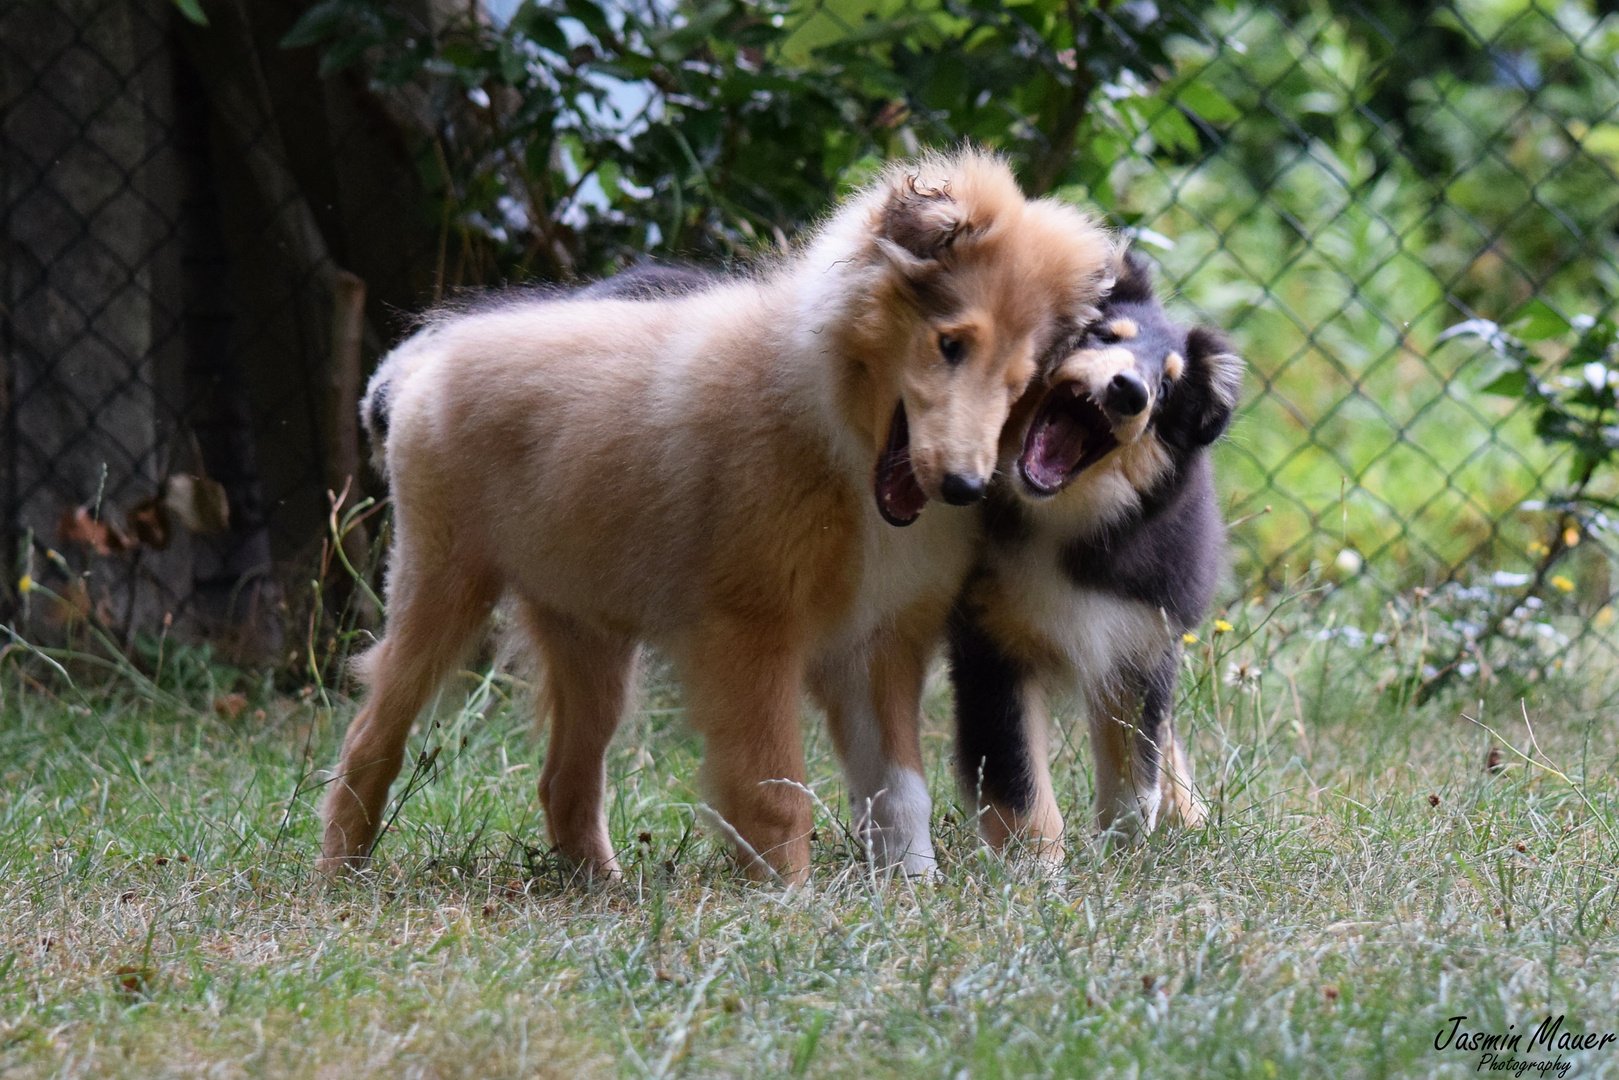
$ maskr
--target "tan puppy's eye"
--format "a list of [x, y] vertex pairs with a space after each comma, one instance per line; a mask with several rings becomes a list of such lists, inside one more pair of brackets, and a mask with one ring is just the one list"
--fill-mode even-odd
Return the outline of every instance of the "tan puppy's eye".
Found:
[[960, 338], [946, 334], [941, 334], [938, 339], [938, 346], [940, 354], [947, 363], [954, 365], [961, 363], [966, 357], [966, 345]]

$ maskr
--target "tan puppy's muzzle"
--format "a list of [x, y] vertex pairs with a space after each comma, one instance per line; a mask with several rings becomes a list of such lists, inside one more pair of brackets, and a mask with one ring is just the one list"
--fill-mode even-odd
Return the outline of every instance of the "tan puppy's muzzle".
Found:
[[993, 472], [1000, 429], [1005, 420], [1006, 408], [1002, 403], [974, 408], [972, 403], [957, 403], [950, 416], [928, 416], [925, 421], [913, 423], [911, 437], [913, 465], [918, 482], [929, 497], [956, 506], [971, 505], [984, 496]]

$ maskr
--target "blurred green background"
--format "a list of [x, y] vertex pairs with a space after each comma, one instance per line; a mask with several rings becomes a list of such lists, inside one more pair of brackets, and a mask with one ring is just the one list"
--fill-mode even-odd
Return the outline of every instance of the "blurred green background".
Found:
[[[1619, 20], [1613, 0], [1286, 3], [895, 0], [316, 0], [25, 0], [0, 13], [0, 150], [7, 150], [15, 274], [8, 311], [23, 314], [60, 295], [77, 320], [13, 318], [8, 554], [20, 567], [65, 512], [103, 498], [121, 512], [182, 466], [219, 478], [232, 509], [229, 536], [189, 569], [153, 552], [141, 572], [169, 590], [144, 608], [111, 587], [107, 610], [134, 627], [178, 603], [239, 625], [244, 580], [287, 582], [260, 598], [266, 611], [301, 589], [327, 529], [327, 498], [359, 464], [341, 456], [345, 412], [332, 406], [335, 282], [350, 272], [364, 285], [363, 367], [409, 331], [412, 315], [471, 286], [588, 281], [648, 258], [734, 264], [775, 252], [886, 160], [971, 139], [1006, 153], [1028, 189], [1094, 208], [1157, 262], [1179, 313], [1229, 329], [1252, 367], [1244, 409], [1219, 457], [1241, 587], [1270, 592], [1299, 581], [1362, 582], [1367, 602], [1443, 583], [1530, 589], [1570, 617], [1612, 623], [1609, 522], [1619, 418], [1613, 411], [1611, 306], [1619, 283]], [[156, 399], [155, 422], [98, 457], [87, 449], [110, 422], [106, 404], [138, 391]], [[132, 295], [151, 310], [142, 332], [120, 335], [104, 323]], [[112, 369], [106, 399], [86, 400], [83, 371]], [[49, 403], [64, 419], [47, 432], [28, 427]], [[101, 556], [70, 550], [75, 570]], [[1440, 339], [1459, 324], [1484, 333]]]
[[1028, 187], [1100, 209], [1159, 263], [1184, 312], [1232, 330], [1253, 368], [1248, 404], [1221, 463], [1238, 530], [1242, 576], [1295, 574], [1350, 547], [1395, 581], [1434, 581], [1470, 564], [1521, 569], [1539, 535], [1517, 508], [1565, 481], [1515, 402], [1479, 393], [1485, 358], [1475, 346], [1435, 344], [1443, 328], [1474, 316], [1509, 324], [1533, 308], [1559, 332], [1574, 315], [1606, 313], [1614, 294], [1619, 151], [1619, 21], [1598, 5], [1473, 0], [1449, 3], [934, 3], [909, 0], [627, 5], [509, 3], [428, 33], [397, 4], [328, 0], [304, 14], [288, 43], [323, 47], [327, 72], [361, 64], [381, 91], [424, 94], [417, 163], [452, 232], [441, 272], [445, 284], [604, 274], [641, 256], [736, 259], [779, 243], [885, 159], [970, 138], [1008, 153]]

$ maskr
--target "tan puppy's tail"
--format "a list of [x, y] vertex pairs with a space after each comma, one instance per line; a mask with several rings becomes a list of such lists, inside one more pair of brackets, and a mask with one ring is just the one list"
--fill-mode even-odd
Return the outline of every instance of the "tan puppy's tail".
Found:
[[369, 442], [371, 463], [376, 472], [384, 478], [388, 477], [386, 449], [392, 391], [398, 374], [395, 354], [390, 354], [382, 362], [373, 375], [359, 404], [359, 419]]

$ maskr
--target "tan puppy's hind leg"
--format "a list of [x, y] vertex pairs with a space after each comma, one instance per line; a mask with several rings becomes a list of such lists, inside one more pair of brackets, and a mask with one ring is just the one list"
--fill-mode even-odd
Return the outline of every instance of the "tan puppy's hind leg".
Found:
[[551, 735], [539, 786], [549, 838], [560, 854], [591, 874], [617, 875], [620, 868], [610, 842], [605, 811], [606, 751], [633, 690], [637, 657], [635, 641], [593, 629], [525, 602], [521, 609], [528, 630], [544, 664], [544, 692], [540, 708], [551, 716]]
[[[444, 564], [417, 573], [417, 565], [399, 565], [392, 581], [386, 638], [361, 660], [370, 689], [365, 705], [347, 729], [340, 760], [324, 802], [325, 832], [318, 868], [326, 872], [360, 865], [369, 855], [381, 825], [389, 788], [400, 770], [409, 733], [414, 720], [487, 617], [496, 592], [490, 583], [465, 575], [456, 578]], [[403, 561], [403, 548], [395, 556]]]
[[715, 810], [744, 846], [737, 854], [748, 877], [763, 881], [777, 875], [790, 884], [803, 880], [809, 869], [810, 800], [804, 789], [805, 767], [798, 717], [803, 681], [803, 661], [800, 651], [770, 639], [774, 635], [756, 626], [740, 624], [709, 628], [684, 664], [690, 717], [705, 741], [703, 781]]

